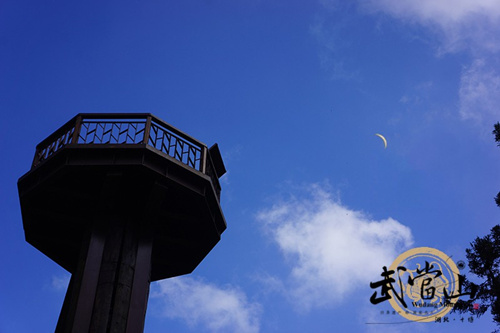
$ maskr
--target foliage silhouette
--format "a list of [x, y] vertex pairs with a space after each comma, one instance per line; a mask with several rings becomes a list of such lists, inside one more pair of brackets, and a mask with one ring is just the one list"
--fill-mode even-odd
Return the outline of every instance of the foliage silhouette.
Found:
[[[466, 250], [466, 255], [469, 267], [471, 273], [483, 280], [480, 284], [473, 283], [467, 278], [464, 279], [463, 288], [471, 292], [471, 298], [468, 300], [459, 300], [455, 305], [453, 310], [462, 313], [470, 313], [479, 317], [490, 309], [495, 323], [500, 327], [500, 229], [500, 225], [496, 225], [491, 230], [490, 234], [483, 237], [478, 237], [471, 243], [471, 247]], [[493, 133], [498, 146], [500, 147], [500, 123], [495, 123]], [[496, 205], [500, 207], [500, 191], [495, 198]], [[499, 330], [494, 331], [499, 333]]]

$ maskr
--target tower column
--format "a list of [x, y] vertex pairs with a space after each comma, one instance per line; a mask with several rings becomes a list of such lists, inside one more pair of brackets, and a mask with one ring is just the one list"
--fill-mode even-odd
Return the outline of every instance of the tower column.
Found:
[[88, 240], [82, 250], [79, 266], [72, 276], [57, 326], [56, 332], [125, 332], [134, 333], [143, 331], [150, 283], [152, 241], [132, 223], [128, 223], [118, 219], [111, 219], [103, 231], [102, 224], [97, 226], [90, 235]]

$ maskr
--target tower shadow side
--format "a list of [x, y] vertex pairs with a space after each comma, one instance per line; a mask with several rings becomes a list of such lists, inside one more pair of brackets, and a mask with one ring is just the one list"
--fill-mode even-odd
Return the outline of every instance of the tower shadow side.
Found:
[[19, 179], [18, 185], [25, 235], [28, 242], [72, 274], [57, 326], [56, 332], [143, 332], [150, 282], [192, 272], [218, 242], [226, 224], [220, 205], [220, 184], [218, 179], [226, 172], [217, 144], [210, 148], [150, 114], [79, 114], [38, 145], [31, 170]]

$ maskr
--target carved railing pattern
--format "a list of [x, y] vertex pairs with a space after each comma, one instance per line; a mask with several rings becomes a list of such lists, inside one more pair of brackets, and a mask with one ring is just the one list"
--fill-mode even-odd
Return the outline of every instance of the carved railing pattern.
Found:
[[78, 141], [77, 143], [86, 144], [130, 144], [135, 143], [135, 144], [143, 142], [146, 121], [141, 122], [133, 121], [129, 122], [121, 121], [108, 121], [105, 120], [101, 121], [82, 121], [79, 134]]
[[200, 170], [201, 163], [202, 147], [196, 146], [179, 136], [154, 123], [152, 123], [150, 131], [148, 144], [191, 167]]
[[69, 127], [71, 128], [66, 128], [58, 134], [60, 134], [41, 149], [37, 149], [34, 160], [33, 165], [37, 164], [45, 160], [59, 150], [72, 141], [74, 133], [75, 127]]
[[220, 184], [207, 148], [204, 144], [150, 114], [79, 114], [37, 145], [36, 151], [32, 166], [34, 168], [67, 145], [74, 145], [99, 146], [108, 144], [117, 145], [148, 145], [194, 169], [198, 170], [210, 177], [218, 197], [220, 197]]

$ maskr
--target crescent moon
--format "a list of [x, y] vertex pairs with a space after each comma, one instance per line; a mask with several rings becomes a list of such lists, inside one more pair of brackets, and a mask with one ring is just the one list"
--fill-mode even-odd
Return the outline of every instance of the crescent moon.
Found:
[[379, 137], [383, 140], [384, 144], [384, 147], [386, 150], [387, 146], [387, 141], [383, 135], [376, 133], [378, 134], [374, 134]]

